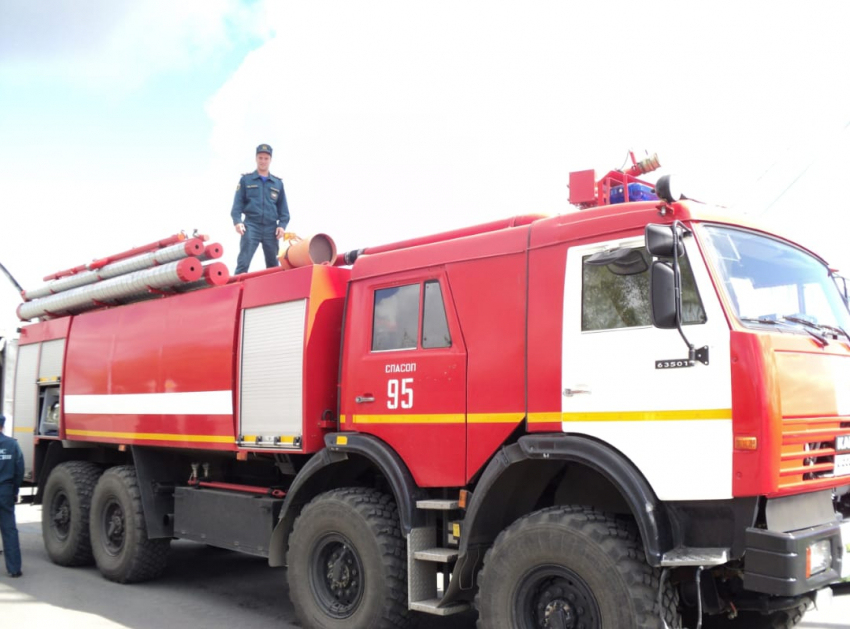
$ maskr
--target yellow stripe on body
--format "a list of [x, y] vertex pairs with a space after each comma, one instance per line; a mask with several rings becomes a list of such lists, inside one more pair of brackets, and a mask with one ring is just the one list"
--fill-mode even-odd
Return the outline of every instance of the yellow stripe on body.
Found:
[[14, 427], [13, 432], [18, 433], [25, 433], [30, 434], [34, 433], [34, 428], [32, 427]]
[[524, 419], [525, 414], [521, 412], [516, 413], [482, 413], [468, 414], [467, 419], [468, 423], [482, 424], [503, 423], [518, 423]]
[[[353, 422], [361, 424], [460, 424], [467, 422], [476, 424], [519, 423], [524, 417], [524, 413], [478, 413], [466, 415], [461, 413], [451, 414], [421, 414], [399, 415], [353, 415]], [[342, 420], [345, 421], [345, 415]]]
[[465, 423], [465, 414], [421, 414], [399, 415], [356, 415], [355, 413], [352, 417], [354, 424], [460, 424]]
[[562, 413], [558, 412], [539, 412], [537, 413], [529, 413], [529, 417], [528, 419], [529, 423], [562, 423]]
[[103, 431], [92, 431], [72, 429], [67, 429], [66, 435], [85, 437], [97, 437], [104, 438], [145, 440], [156, 441], [179, 441], [213, 443], [226, 443], [230, 444], [234, 443], [234, 438], [229, 436], [207, 435], [191, 435], [152, 433], [115, 432]]
[[[609, 422], [618, 421], [685, 421], [708, 420], [730, 420], [733, 416], [730, 408], [724, 409], [700, 409], [665, 411], [632, 411], [572, 413], [544, 412], [529, 414], [529, 423], [551, 423], [601, 421]], [[525, 417], [523, 413], [476, 413], [465, 416], [461, 414], [373, 415], [353, 415], [353, 422], [363, 424], [452, 424], [468, 422], [476, 424], [519, 423]], [[342, 422], [346, 421], [346, 416], [342, 416]]]
[[[529, 423], [551, 423], [601, 421], [609, 422], [618, 421], [685, 421], [708, 420], [729, 420], [733, 417], [731, 409], [701, 409], [666, 411], [631, 411], [571, 413], [549, 412], [530, 413], [528, 417]], [[371, 415], [353, 415], [353, 423], [364, 424], [454, 424], [467, 422], [473, 424], [518, 423], [526, 416], [521, 413], [476, 413], [465, 416], [461, 414]], [[344, 414], [341, 418], [342, 424], [348, 420]]]
[[[279, 440], [278, 443], [285, 444], [293, 444], [296, 437], [292, 436], [279, 436]], [[258, 435], [243, 435], [242, 439], [242, 443], [249, 442], [256, 442]], [[268, 435], [265, 437], [274, 437], [274, 435]], [[260, 439], [264, 438], [261, 434]]]
[[[618, 421], [625, 422], [648, 421], [684, 421], [707, 420], [732, 420], [732, 408], [723, 409], [699, 409], [664, 411], [629, 411], [560, 413], [562, 422], [611, 422]], [[546, 414], [550, 416], [559, 414]], [[555, 419], [550, 421], [559, 421]]]

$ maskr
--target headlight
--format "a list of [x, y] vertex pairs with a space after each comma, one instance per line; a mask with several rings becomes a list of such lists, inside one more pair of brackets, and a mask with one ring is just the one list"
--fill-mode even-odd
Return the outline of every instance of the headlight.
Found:
[[47, 414], [47, 423], [54, 424], [59, 424], [60, 409], [60, 403], [56, 400], [51, 406]]
[[830, 540], [822, 540], [812, 544], [807, 548], [806, 555], [806, 577], [808, 578], [812, 576], [825, 571], [831, 566], [832, 560], [831, 547]]

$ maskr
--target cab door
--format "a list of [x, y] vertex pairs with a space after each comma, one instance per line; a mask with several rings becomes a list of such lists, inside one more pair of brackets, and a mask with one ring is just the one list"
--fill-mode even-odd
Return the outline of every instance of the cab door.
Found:
[[621, 453], [646, 477], [661, 500], [723, 499], [732, 497], [732, 450], [730, 330], [697, 244], [691, 237], [685, 239], [686, 257], [682, 257], [684, 334], [697, 349], [707, 345], [709, 362], [687, 367], [688, 350], [678, 331], [654, 328], [651, 321], [649, 289], [649, 259], [642, 236], [571, 247], [567, 257], [563, 330], [562, 431], [587, 436], [602, 441]]
[[372, 434], [388, 444], [401, 456], [419, 486], [462, 486], [465, 480], [466, 430], [466, 354], [452, 303], [447, 279], [441, 270], [384, 277], [352, 281], [346, 318], [341, 391], [341, 429]]

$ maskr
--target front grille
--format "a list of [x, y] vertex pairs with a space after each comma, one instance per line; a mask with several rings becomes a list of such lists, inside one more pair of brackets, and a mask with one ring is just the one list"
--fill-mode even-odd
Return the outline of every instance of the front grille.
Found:
[[850, 475], [835, 475], [836, 436], [850, 434], [850, 421], [837, 417], [814, 417], [804, 418], [796, 417], [783, 419], [781, 460], [778, 486], [780, 490], [811, 490], [831, 487], [850, 483]]

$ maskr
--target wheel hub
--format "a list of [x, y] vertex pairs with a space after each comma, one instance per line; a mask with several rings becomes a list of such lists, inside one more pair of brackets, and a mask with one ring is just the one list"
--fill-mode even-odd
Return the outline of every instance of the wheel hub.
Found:
[[104, 538], [103, 542], [106, 549], [113, 556], [118, 554], [122, 549], [124, 544], [126, 531], [124, 513], [118, 501], [112, 500], [107, 505], [103, 512], [103, 524]]
[[559, 598], [551, 601], [544, 607], [543, 612], [544, 627], [548, 627], [552, 629], [572, 629], [575, 625], [576, 615], [572, 607], [568, 601]]
[[52, 514], [51, 520], [53, 529], [58, 538], [63, 540], [67, 538], [70, 530], [71, 514], [71, 509], [67, 497], [64, 493], [60, 493], [54, 498], [51, 510]]
[[339, 603], [343, 605], [350, 604], [351, 600], [357, 595], [357, 578], [358, 572], [352, 552], [346, 546], [340, 546], [332, 552], [327, 565], [328, 569], [326, 577], [329, 589]]
[[348, 548], [342, 547], [342, 549], [334, 551], [328, 564], [329, 571], [327, 576], [331, 584], [332, 589], [339, 590], [343, 590], [356, 585], [357, 568], [354, 565], [354, 559]]
[[316, 553], [317, 558], [311, 579], [314, 592], [328, 614], [335, 618], [341, 619], [349, 617], [357, 608], [363, 595], [362, 566], [357, 552], [343, 536], [333, 533], [320, 541]]
[[122, 520], [119, 515], [113, 515], [109, 521], [108, 527], [107, 534], [110, 538], [115, 539], [120, 538], [121, 535], [123, 535], [124, 525]]
[[524, 629], [599, 629], [601, 625], [597, 602], [590, 589], [580, 577], [563, 566], [540, 566], [529, 573], [522, 579], [515, 598], [515, 625]]
[[70, 510], [66, 503], [56, 512], [53, 519], [55, 523], [59, 526], [66, 527], [70, 520]]

